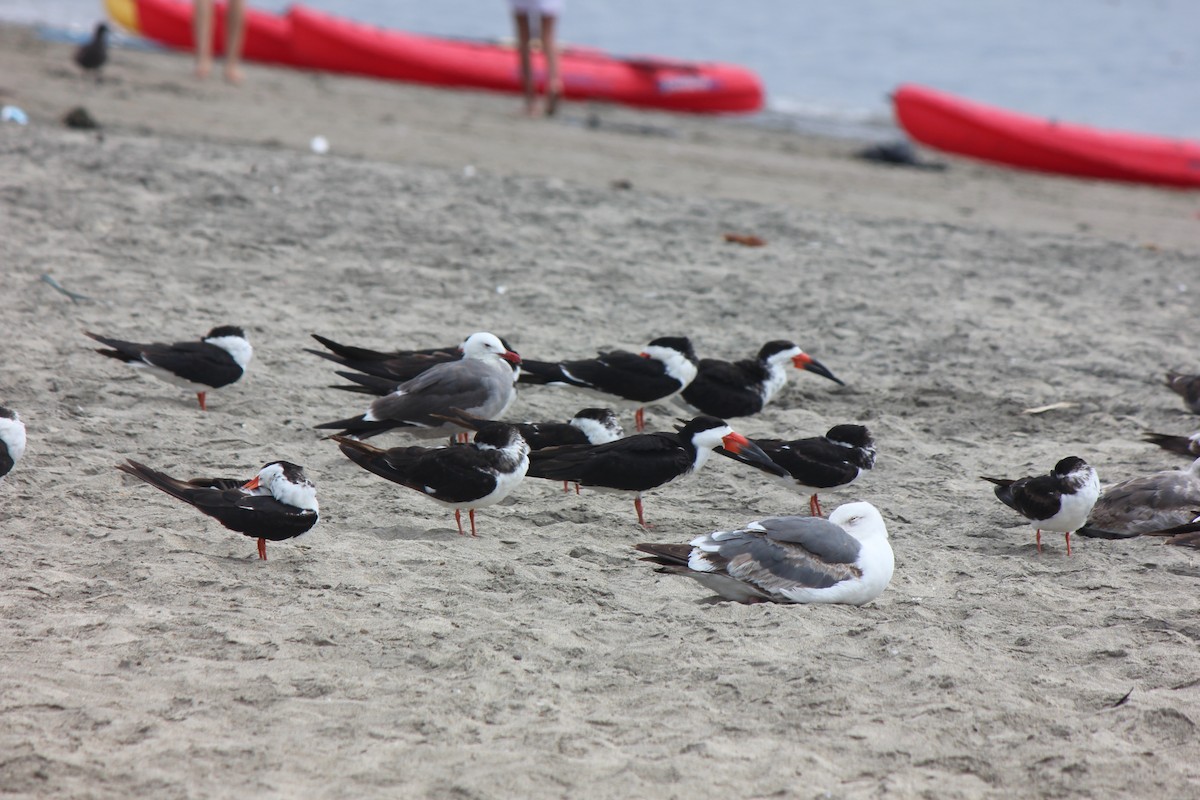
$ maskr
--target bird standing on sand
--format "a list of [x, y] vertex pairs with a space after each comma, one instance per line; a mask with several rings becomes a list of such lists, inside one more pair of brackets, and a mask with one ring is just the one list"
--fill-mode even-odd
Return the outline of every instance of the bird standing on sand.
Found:
[[1170, 371], [1166, 374], [1165, 385], [1181, 397], [1186, 407], [1193, 413], [1200, 414], [1200, 375], [1185, 374], [1174, 371]]
[[781, 603], [835, 603], [862, 605], [878, 597], [888, 585], [894, 572], [894, 556], [882, 516], [872, 504], [863, 501], [840, 505], [827, 519], [808, 516], [775, 517], [752, 522], [737, 530], [713, 532], [696, 537], [688, 544], [637, 543], [636, 549], [649, 554], [661, 571], [688, 576], [726, 599], [744, 603], [771, 601]]
[[79, 46], [73, 56], [74, 62], [86, 73], [92, 73], [98, 82], [100, 79], [100, 71], [107, 61], [108, 57], [108, 44], [107, 40], [109, 29], [106, 23], [102, 22], [96, 25], [92, 38], [87, 42]]
[[872, 436], [865, 426], [844, 424], [832, 427], [824, 436], [804, 438], [787, 441], [778, 439], [752, 439], [774, 463], [787, 472], [784, 481], [803, 492], [809, 493], [809, 508], [811, 516], [823, 516], [817, 491], [845, 488], [855, 482], [864, 472], [873, 468], [876, 460], [876, 447]]
[[642, 493], [696, 472], [706, 463], [712, 450], [727, 454], [736, 454], [746, 463], [783, 475], [783, 470], [771, 464], [770, 459], [756, 446], [722, 420], [700, 415], [684, 425], [675, 433], [662, 432], [638, 434], [600, 445], [579, 445], [550, 448], [532, 453], [528, 475], [534, 477], [575, 483], [583, 486], [634, 493], [634, 504], [640, 526], [647, 527], [642, 504]]
[[809, 371], [826, 378], [840, 385], [845, 384], [818, 361], [805, 353], [794, 343], [784, 340], [774, 340], [763, 345], [755, 358], [732, 362], [715, 359], [701, 359], [698, 363], [697, 375], [683, 390], [678, 399], [684, 404], [700, 413], [726, 419], [757, 414], [785, 386], [787, 379], [786, 368], [789, 363], [796, 368]]
[[201, 410], [206, 410], [206, 392], [238, 382], [242, 377], [253, 355], [253, 350], [242, 328], [234, 326], [215, 327], [198, 342], [157, 343], [143, 344], [115, 339], [88, 332], [84, 334], [112, 349], [96, 349], [98, 353], [124, 362], [137, 369], [146, 369], [157, 378], [196, 393]]
[[446, 429], [463, 430], [438, 416], [458, 409], [485, 419], [493, 419], [504, 413], [516, 398], [516, 375], [512, 366], [521, 364], [520, 356], [506, 347], [498, 337], [485, 331], [471, 335], [463, 344], [463, 359], [436, 365], [397, 387], [391, 393], [372, 402], [367, 411], [359, 416], [318, 425], [317, 429], [340, 429], [339, 435], [366, 438], [399, 427], [419, 429], [422, 433], [440, 435]]
[[524, 479], [529, 465], [529, 448], [515, 426], [499, 422], [485, 422], [480, 425], [472, 443], [433, 448], [417, 447], [397, 447], [385, 450], [353, 438], [334, 436], [343, 454], [361, 467], [381, 477], [415, 490], [453, 510], [460, 536], [464, 534], [460, 511], [468, 508], [472, 536], [476, 536], [475, 510], [497, 504], [510, 494]]
[[17, 412], [0, 405], [0, 482], [12, 470], [16, 463], [23, 456], [26, 446], [26, 429]]
[[318, 522], [319, 512], [315, 487], [306, 477], [301, 466], [285, 461], [270, 462], [262, 467], [256, 476], [248, 481], [233, 479], [195, 479], [188, 481], [179, 480], [131, 459], [115, 467], [191, 505], [229, 529], [257, 539], [258, 556], [266, 561], [266, 542], [296, 538], [310, 531]]
[[520, 381], [527, 384], [565, 386], [586, 390], [608, 401], [621, 400], [636, 407], [635, 423], [637, 431], [644, 431], [644, 404], [671, 398], [688, 386], [697, 375], [697, 360], [690, 341], [685, 337], [661, 337], [650, 342], [640, 354], [621, 350], [600, 353], [596, 358], [560, 362], [523, 361]]
[[1070, 535], [1084, 526], [1100, 494], [1100, 484], [1096, 471], [1080, 458], [1071, 456], [1060, 460], [1048, 475], [1026, 477], [1014, 480], [981, 476], [983, 480], [996, 484], [994, 491], [998, 499], [1027, 518], [1037, 531], [1037, 551], [1041, 553], [1041, 530], [1065, 532], [1067, 556], [1071, 554]]

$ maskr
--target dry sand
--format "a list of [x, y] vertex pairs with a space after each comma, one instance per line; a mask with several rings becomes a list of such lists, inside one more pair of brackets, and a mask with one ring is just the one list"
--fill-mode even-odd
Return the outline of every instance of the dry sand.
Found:
[[[575, 105], [554, 123], [520, 120], [517, 100], [251, 68], [245, 88], [193, 84], [185, 57], [121, 51], [100, 87], [85, 86], [69, 69], [68, 48], [0, 27], [0, 99], [30, 111], [30, 126], [0, 125], [0, 325], [5, 337], [0, 402], [20, 410], [29, 427], [29, 453], [0, 488], [0, 714], [0, 794], [66, 797], [1181, 797], [1200, 794], [1200, 636], [1197, 552], [1144, 541], [1078, 541], [1070, 559], [1054, 534], [1039, 558], [1031, 531], [976, 476], [1043, 471], [1064, 455], [1084, 456], [1108, 482], [1180, 463], [1137, 439], [1142, 429], [1191, 432], [1197, 423], [1158, 381], [1167, 366], [1196, 370], [1197, 196], [1022, 175], [956, 162], [943, 174], [879, 168], [845, 158], [853, 146], [696, 120], [600, 109], [597, 129]], [[714, 604], [696, 583], [653, 573], [629, 547], [641, 539], [673, 541], [758, 516], [801, 511], [804, 499], [726, 459], [646, 499], [653, 532], [639, 531], [627, 500], [529, 479], [506, 504], [480, 512], [481, 537], [462, 540], [441, 507], [355, 468], [310, 426], [355, 412], [361, 400], [327, 388], [330, 365], [302, 352], [312, 332], [379, 348], [453, 343], [477, 328], [497, 331], [528, 357], [572, 357], [686, 333], [704, 356], [745, 357], [767, 339], [791, 336], [848, 382], [846, 389], [801, 373], [764, 415], [735, 422], [747, 435], [813, 435], [840, 421], [868, 424], [881, 445], [878, 468], [825, 504], [865, 498], [883, 510], [897, 554], [897, 575], [883, 596], [865, 608]], [[318, 485], [324, 518], [307, 539], [271, 546], [263, 563], [247, 540], [111, 468], [128, 456], [180, 475], [247, 475], [277, 457], [303, 463]], [[210, 396], [208, 414], [168, 385], [140, 378], [91, 352], [84, 328], [129, 338], [191, 338], [220, 323], [245, 325], [257, 351], [247, 380]], [[511, 412], [514, 419], [564, 418], [589, 401], [564, 391], [529, 388]], [[81, 101], [106, 126], [102, 135], [63, 131], [57, 118]], [[96, 301], [76, 305], [38, 279], [44, 272]], [[759, 250], [724, 243], [727, 230], [763, 236]], [[669, 427], [675, 409], [651, 409], [650, 426]], [[1063, 401], [1077, 406], [1032, 416], [1022, 409]], [[317, 133], [334, 146], [324, 157], [306, 150]]]

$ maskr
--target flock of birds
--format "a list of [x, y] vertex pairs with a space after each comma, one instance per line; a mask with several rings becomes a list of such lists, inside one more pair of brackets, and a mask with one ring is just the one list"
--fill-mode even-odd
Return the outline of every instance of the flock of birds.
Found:
[[[343, 367], [337, 374], [349, 382], [333, 387], [374, 397], [362, 413], [314, 427], [337, 432], [329, 437], [349, 460], [373, 474], [416, 491], [453, 511], [460, 535], [465, 535], [460, 511], [467, 510], [471, 536], [477, 535], [475, 512], [507, 498], [528, 476], [555, 481], [631, 495], [640, 525], [646, 528], [642, 494], [699, 471], [714, 452], [773, 476], [809, 494], [809, 515], [781, 516], [751, 522], [739, 529], [703, 534], [685, 544], [639, 543], [634, 546], [663, 571], [689, 576], [724, 598], [741, 602], [842, 603], [861, 605], [877, 597], [891, 581], [894, 559], [883, 518], [870, 502], [848, 502], [824, 518], [817, 492], [848, 487], [875, 464], [876, 446], [866, 426], [837, 424], [821, 437], [748, 440], [723, 419], [757, 414], [785, 386], [788, 365], [843, 383], [827, 368], [790, 341], [768, 341], [754, 358], [734, 362], [697, 358], [687, 337], [655, 338], [639, 352], [611, 351], [589, 359], [553, 362], [523, 359], [493, 333], [477, 332], [458, 346], [386, 352], [341, 344], [314, 334], [324, 350], [308, 350]], [[1071, 533], [1103, 539], [1159, 534], [1173, 543], [1200, 547], [1200, 457], [1186, 470], [1170, 470], [1118, 484], [1102, 492], [1096, 470], [1073, 455], [1058, 462], [1049, 474], [1015, 479], [991, 478], [997, 498], [1023, 515], [1036, 530], [1039, 554], [1042, 530], [1064, 532], [1069, 556]], [[215, 478], [180, 480], [131, 459], [116, 468], [186, 503], [229, 528], [257, 540], [259, 558], [266, 560], [266, 542], [292, 539], [311, 531], [320, 517], [315, 487], [300, 466], [283, 460], [268, 463], [250, 480]], [[103, 346], [96, 351], [196, 394], [202, 411], [209, 392], [239, 381], [254, 354], [242, 328], [220, 325], [198, 341], [144, 344], [86, 332]], [[604, 399], [607, 406], [634, 407], [637, 433], [626, 436], [612, 408], [584, 408], [567, 422], [498, 422], [514, 403], [518, 384], [569, 387]], [[0, 406], [0, 480], [26, 451], [26, 431], [17, 413]], [[671, 431], [645, 432], [644, 406], [670, 400], [694, 414]], [[450, 437], [447, 445], [379, 448], [363, 440], [395, 429], [417, 437]], [[1200, 433], [1185, 437], [1148, 432], [1148, 441], [1194, 458], [1200, 454]], [[1200, 414], [1200, 377], [1170, 373], [1166, 383]]]

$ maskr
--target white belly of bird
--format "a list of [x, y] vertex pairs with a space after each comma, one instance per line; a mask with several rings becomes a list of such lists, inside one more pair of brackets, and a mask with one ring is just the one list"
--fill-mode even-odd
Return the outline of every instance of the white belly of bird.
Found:
[[1032, 526], [1039, 529], [1066, 533], [1075, 531], [1084, 526], [1099, 496], [1099, 488], [1097, 480], [1093, 485], [1085, 486], [1075, 493], [1061, 496], [1059, 512], [1049, 519], [1040, 521], [1033, 521]]
[[798, 588], [781, 592], [783, 596], [796, 603], [834, 603], [856, 605], [862, 605], [878, 597], [890, 582], [894, 571], [894, 554], [889, 544], [885, 540], [881, 546], [864, 547], [856, 564], [863, 574], [860, 579], [843, 581], [831, 587], [825, 588]]
[[427, 493], [428, 496], [453, 509], [478, 509], [490, 506], [500, 502], [519, 486], [525, 477], [530, 463], [527, 456], [522, 458], [513, 472], [509, 473], [495, 473], [496, 483], [492, 491], [479, 499], [459, 502], [451, 502], [442, 500], [435, 495]]

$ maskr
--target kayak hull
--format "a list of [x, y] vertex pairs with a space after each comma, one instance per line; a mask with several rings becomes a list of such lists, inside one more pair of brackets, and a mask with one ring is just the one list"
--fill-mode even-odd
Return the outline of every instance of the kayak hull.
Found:
[[1188, 188], [1200, 188], [1200, 142], [1100, 129], [1050, 120], [977, 103], [922, 86], [902, 85], [892, 98], [898, 122], [915, 141], [946, 152], [1023, 169], [1070, 176]]
[[[522, 92], [516, 49], [501, 44], [423, 36], [361, 24], [295, 4], [282, 17], [247, 8], [244, 56], [247, 60], [438, 86], [489, 90], [516, 93]], [[756, 73], [737, 65], [652, 58], [622, 58], [585, 48], [564, 48], [559, 57], [565, 99], [613, 102], [637, 107], [693, 113], [752, 113], [763, 108], [764, 90]], [[192, 3], [179, 0], [105, 0], [111, 18], [124, 28], [172, 48], [193, 50]], [[221, 54], [224, 42], [224, 3], [218, 3], [214, 24], [214, 53]], [[545, 59], [537, 52], [532, 59], [536, 84], [545, 92]]]

